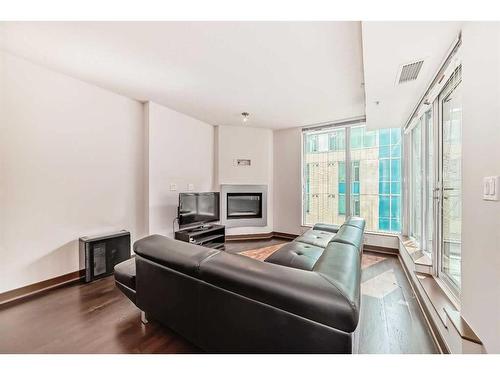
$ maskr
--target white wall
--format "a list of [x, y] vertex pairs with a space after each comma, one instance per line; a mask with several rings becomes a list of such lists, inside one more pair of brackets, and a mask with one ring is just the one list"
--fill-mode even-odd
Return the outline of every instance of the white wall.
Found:
[[2, 66], [0, 72], [1, 111], [0, 128], [0, 292], [5, 291], [79, 270], [78, 241], [79, 236], [123, 229], [131, 230], [133, 240], [145, 234], [143, 195], [143, 108], [140, 103], [35, 65], [0, 51]]
[[469, 22], [464, 25], [462, 37], [463, 69], [463, 207], [462, 244], [462, 315], [482, 340], [487, 351], [500, 354], [500, 202], [482, 201], [482, 180], [484, 176], [500, 175], [500, 23], [485, 23]]
[[[194, 185], [194, 192], [213, 191], [214, 159], [214, 127], [205, 123], [152, 102], [145, 103], [146, 116], [147, 136], [149, 140], [147, 167], [148, 165], [147, 211], [148, 233], [173, 236], [172, 229], [173, 220], [177, 214], [178, 198], [179, 192], [187, 192], [189, 183]], [[170, 184], [177, 184], [177, 191], [170, 191]]]
[[301, 225], [302, 210], [301, 165], [301, 154], [302, 140], [300, 128], [278, 130], [274, 132], [274, 231], [292, 234], [302, 234], [305, 230]]
[[[223, 184], [247, 184], [268, 185], [268, 202], [267, 227], [252, 227], [228, 228], [227, 233], [232, 234], [269, 233], [273, 230], [273, 133], [271, 129], [255, 128], [244, 126], [218, 126], [216, 133], [216, 158], [217, 168], [216, 173], [217, 189]], [[239, 167], [235, 165], [235, 159], [251, 159], [251, 166]]]

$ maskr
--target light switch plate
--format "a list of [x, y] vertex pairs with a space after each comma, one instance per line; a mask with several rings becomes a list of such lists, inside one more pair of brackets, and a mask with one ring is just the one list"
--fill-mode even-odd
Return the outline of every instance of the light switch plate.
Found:
[[170, 186], [170, 191], [176, 191], [177, 189], [177, 184], [173, 183], [171, 183]]
[[490, 176], [488, 177], [484, 177], [483, 180], [483, 200], [495, 201], [499, 201], [500, 199], [500, 193], [499, 195], [500, 187], [500, 176]]
[[190, 184], [192, 183], [188, 184], [187, 189], [189, 191], [193, 191], [194, 189], [194, 184]]

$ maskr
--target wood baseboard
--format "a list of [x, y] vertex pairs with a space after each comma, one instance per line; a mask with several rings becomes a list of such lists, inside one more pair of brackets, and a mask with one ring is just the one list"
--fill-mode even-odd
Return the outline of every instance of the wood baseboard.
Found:
[[46, 291], [71, 283], [78, 281], [85, 277], [85, 270], [80, 270], [49, 279], [12, 290], [6, 292], [0, 293], [0, 306], [6, 305], [37, 294]]
[[266, 233], [247, 234], [235, 235], [226, 235], [226, 241], [249, 240], [255, 240], [270, 239], [275, 238], [288, 239], [292, 240], [299, 236], [298, 235], [280, 232], [270, 232]]
[[398, 255], [399, 253], [399, 249], [383, 247], [379, 246], [371, 245], [365, 245], [367, 244], [363, 245], [363, 249], [364, 251], [375, 252], [393, 255]]
[[273, 232], [268, 232], [270, 233], [264, 233], [246, 234], [230, 235], [226, 235], [226, 241], [250, 240], [254, 240], [271, 239], [273, 236]]
[[299, 237], [299, 235], [286, 233], [282, 232], [273, 232], [273, 237], [278, 238], [284, 239], [288, 239], [292, 240], [298, 237]]

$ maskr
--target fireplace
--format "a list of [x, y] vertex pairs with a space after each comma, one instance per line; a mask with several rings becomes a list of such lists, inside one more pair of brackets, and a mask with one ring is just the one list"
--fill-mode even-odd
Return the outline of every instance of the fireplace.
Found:
[[237, 219], [243, 219], [262, 218], [262, 193], [252, 192], [248, 193], [242, 192], [228, 192], [227, 197], [226, 207], [227, 207], [226, 217], [228, 220]]
[[228, 227], [255, 227], [267, 225], [267, 185], [221, 185], [221, 222]]

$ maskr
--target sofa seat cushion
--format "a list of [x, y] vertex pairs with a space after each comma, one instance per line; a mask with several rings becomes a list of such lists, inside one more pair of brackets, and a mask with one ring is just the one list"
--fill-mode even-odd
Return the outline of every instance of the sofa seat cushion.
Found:
[[318, 223], [314, 225], [313, 229], [316, 230], [322, 231], [324, 232], [337, 233], [339, 228], [340, 228], [340, 225], [330, 224]]
[[300, 242], [304, 243], [323, 248], [325, 248], [335, 235], [334, 233], [318, 230], [310, 229], [300, 236], [295, 239], [294, 242]]
[[294, 241], [285, 245], [265, 260], [265, 262], [272, 263], [284, 266], [306, 270], [312, 270], [315, 264], [324, 251], [324, 248], [301, 242]]
[[342, 225], [341, 227], [331, 242], [335, 242], [349, 244], [355, 246], [358, 250], [358, 252], [361, 252], [363, 241], [363, 230], [355, 226], [346, 225]]
[[128, 287], [134, 290], [136, 289], [136, 271], [135, 260], [136, 259], [132, 258], [118, 264], [114, 268], [114, 274], [115, 280]]

